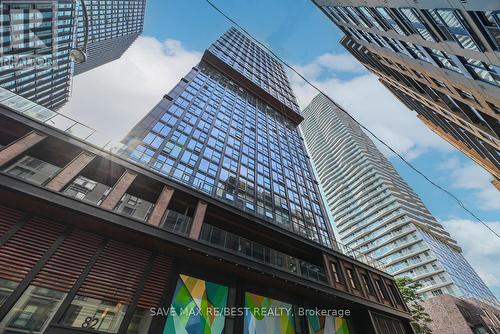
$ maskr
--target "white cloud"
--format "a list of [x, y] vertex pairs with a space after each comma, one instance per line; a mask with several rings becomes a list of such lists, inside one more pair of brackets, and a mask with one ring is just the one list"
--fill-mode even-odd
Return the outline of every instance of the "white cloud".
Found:
[[318, 57], [311, 63], [300, 67], [300, 72], [308, 78], [311, 77], [317, 77], [321, 75], [325, 71], [349, 72], [360, 73], [364, 71], [364, 67], [355, 58], [348, 54], [339, 54], [327, 53]]
[[198, 63], [201, 57], [200, 53], [186, 50], [179, 41], [168, 39], [162, 42], [152, 37], [139, 37], [131, 47], [120, 59], [97, 68], [75, 77], [73, 84], [73, 94], [68, 104], [62, 108], [61, 112], [97, 129], [114, 140], [119, 140], [172, 88], [187, 74], [190, 69]]
[[468, 161], [464, 163], [455, 158], [452, 158], [441, 163], [438, 167], [439, 170], [444, 171], [448, 178], [452, 187], [458, 189], [464, 189], [471, 192], [475, 199], [476, 205], [483, 210], [500, 210], [500, 192], [494, 188], [490, 181], [492, 177], [485, 170], [473, 162]]
[[[454, 219], [441, 222], [450, 233], [452, 237], [456, 239], [463, 250], [463, 254], [479, 275], [490, 288], [500, 291], [500, 267], [499, 263], [500, 255], [500, 243], [495, 235], [485, 227], [475, 222], [464, 219]], [[493, 222], [487, 222], [488, 226], [500, 234], [500, 220]]]
[[[413, 159], [429, 149], [436, 149], [447, 151], [453, 148], [432, 132], [416, 117], [416, 113], [409, 110], [382, 85], [375, 76], [364, 71], [354, 58], [350, 55], [326, 54], [315, 59], [312, 63], [304, 65], [295, 65], [296, 69], [324, 91], [358, 120], [391, 146], [399, 153], [404, 154], [406, 158]], [[290, 74], [292, 86], [302, 108], [306, 106], [318, 92], [310, 86], [295, 74]], [[350, 72], [355, 75], [352, 79], [346, 80], [339, 79], [332, 70]], [[381, 147], [384, 154], [389, 155], [388, 150]]]

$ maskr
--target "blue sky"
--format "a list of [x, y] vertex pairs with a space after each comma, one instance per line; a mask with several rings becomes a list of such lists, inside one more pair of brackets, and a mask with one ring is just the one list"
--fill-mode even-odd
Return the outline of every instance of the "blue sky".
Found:
[[[500, 233], [500, 195], [489, 183], [489, 175], [463, 155], [430, 131], [417, 119], [415, 114], [401, 104], [348, 54], [339, 43], [341, 32], [308, 0], [212, 0], [223, 10], [288, 62], [294, 65], [357, 118], [409, 159], [413, 164], [438, 183], [454, 192], [468, 207]], [[138, 120], [193, 66], [198, 62], [202, 52], [231, 25], [203, 0], [176, 1], [172, 0], [148, 0], [144, 34], [121, 59], [75, 78], [72, 101], [62, 110], [87, 123], [119, 137]], [[448, 229], [464, 249], [464, 254], [500, 298], [500, 242], [482, 226], [478, 224], [452, 200], [429, 184], [394, 157], [388, 156], [403, 177], [420, 196], [429, 209]], [[291, 77], [292, 85], [301, 105], [305, 105], [316, 93], [296, 77]], [[120, 124], [115, 118], [99, 113], [93, 113], [92, 103], [96, 103], [96, 108], [114, 110], [123, 116]]]

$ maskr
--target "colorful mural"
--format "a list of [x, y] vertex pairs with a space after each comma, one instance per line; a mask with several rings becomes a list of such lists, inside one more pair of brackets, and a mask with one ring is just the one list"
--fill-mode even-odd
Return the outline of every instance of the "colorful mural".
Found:
[[171, 307], [163, 333], [164, 334], [220, 334], [224, 333], [224, 327], [225, 317], [219, 312], [227, 306], [228, 287], [184, 275], [180, 275], [174, 294]]
[[347, 324], [347, 320], [344, 318], [329, 316], [320, 316], [316, 315], [308, 314], [307, 319], [308, 320], [309, 334], [349, 334], [349, 330]]
[[292, 305], [265, 297], [247, 292], [245, 294], [245, 305], [244, 334], [295, 334], [295, 326]]

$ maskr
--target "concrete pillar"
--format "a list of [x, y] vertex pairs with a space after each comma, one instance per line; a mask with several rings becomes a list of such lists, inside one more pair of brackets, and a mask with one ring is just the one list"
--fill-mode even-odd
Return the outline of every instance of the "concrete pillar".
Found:
[[95, 158], [95, 155], [86, 152], [82, 152], [59, 172], [47, 185], [46, 187], [51, 190], [58, 192], [60, 191], [72, 180]]
[[153, 210], [147, 222], [152, 225], [159, 226], [164, 215], [167, 210], [170, 201], [174, 193], [174, 189], [168, 186], [164, 186], [160, 195], [156, 202]]
[[0, 150], [0, 167], [29, 149], [47, 137], [47, 136], [41, 133], [35, 132], [33, 131], [22, 137], [5, 147]]
[[201, 232], [202, 225], [204, 220], [207, 207], [207, 203], [203, 201], [199, 201], [195, 211], [189, 236], [191, 239], [198, 240]]
[[127, 170], [122, 174], [122, 175], [113, 188], [109, 194], [101, 204], [102, 208], [110, 210], [113, 210], [126, 192], [130, 186], [137, 176], [137, 173]]

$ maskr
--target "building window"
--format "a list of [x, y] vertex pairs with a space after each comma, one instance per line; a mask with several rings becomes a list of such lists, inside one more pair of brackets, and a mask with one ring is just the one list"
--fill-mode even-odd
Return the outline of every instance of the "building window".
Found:
[[26, 290], [6, 316], [2, 321], [5, 325], [4, 329], [6, 333], [31, 333], [36, 334], [43, 333], [49, 324], [66, 295], [65, 293], [49, 289], [31, 285]]
[[475, 12], [477, 17], [487, 33], [485, 36], [488, 38], [493, 49], [500, 50], [500, 11], [485, 11], [483, 12]]
[[359, 7], [358, 9], [361, 13], [368, 21], [372, 25], [376, 27], [378, 29], [382, 31], [384, 31], [383, 27], [380, 24], [377, 20], [377, 19], [371, 11], [372, 10], [366, 7]]
[[363, 284], [365, 288], [369, 295], [370, 294], [374, 294], [374, 291], [371, 283], [369, 279], [368, 275], [364, 274], [361, 274], [361, 276], [362, 284]]
[[389, 26], [393, 28], [398, 34], [402, 35], [406, 35], [403, 29], [395, 19], [392, 14], [389, 10], [388, 8], [380, 7], [375, 8], [375, 9], [381, 16], [386, 22]]
[[421, 37], [428, 41], [436, 42], [434, 38], [424, 23], [415, 9], [411, 8], [403, 8], [399, 10], [407, 24], [415, 29], [419, 33]]
[[375, 284], [376, 288], [380, 295], [383, 300], [387, 299], [387, 294], [384, 287], [379, 279], [375, 279]]
[[490, 65], [484, 62], [477, 60], [465, 57], [463, 57], [463, 63], [471, 75], [476, 79], [492, 84], [496, 86], [500, 86], [500, 67], [498, 66]]
[[19, 282], [16, 282], [0, 278], [0, 307], [15, 289], [17, 287], [18, 283]]
[[429, 63], [430, 62], [431, 62], [429, 58], [426, 54], [426, 53], [422, 51], [419, 47], [410, 42], [402, 42], [403, 44], [411, 55], [413, 56], [413, 58], [419, 59]]
[[354, 289], [357, 289], [356, 280], [354, 276], [354, 273], [352, 269], [347, 268], [346, 271], [350, 286]]
[[443, 294], [442, 290], [440, 289], [436, 289], [438, 290], [434, 290], [431, 292], [433, 296], [438, 296]]
[[342, 284], [342, 282], [340, 278], [340, 273], [338, 268], [338, 264], [335, 262], [331, 262], [331, 268], [333, 277], [336, 283], [338, 283]]
[[124, 317], [127, 305], [117, 302], [110, 302], [98, 299], [76, 295], [67, 311], [63, 320], [63, 324], [69, 325], [73, 327], [84, 328], [90, 330], [96, 330], [102, 332], [113, 333], [117, 332]]
[[60, 168], [47, 162], [41, 160], [30, 156], [25, 156], [11, 166], [4, 170], [9, 174], [35, 184], [40, 185], [44, 184], [54, 176], [56, 175]]
[[138, 219], [142, 221], [146, 221], [154, 205], [154, 204], [145, 200], [129, 194], [125, 194], [120, 201], [114, 211], [133, 218]]
[[455, 87], [455, 89], [462, 98], [473, 101], [477, 102], [476, 98], [470, 93]]
[[105, 197], [108, 195], [111, 189], [109, 186], [105, 185], [89, 179], [82, 176], [78, 176], [64, 191], [64, 195], [65, 194], [84, 201], [89, 202], [96, 205], [100, 205]]
[[438, 65], [440, 66], [461, 74], [463, 73], [452, 58], [452, 57], [447, 54], [446, 52], [435, 49], [430, 49], [429, 52]]
[[437, 9], [435, 10], [428, 10], [432, 18], [441, 30], [446, 36], [446, 32], [451, 35], [456, 42], [463, 48], [472, 50], [476, 51], [480, 51], [480, 47], [473, 37], [470, 29], [464, 19], [462, 15], [458, 10], [446, 9]]

